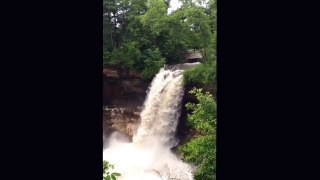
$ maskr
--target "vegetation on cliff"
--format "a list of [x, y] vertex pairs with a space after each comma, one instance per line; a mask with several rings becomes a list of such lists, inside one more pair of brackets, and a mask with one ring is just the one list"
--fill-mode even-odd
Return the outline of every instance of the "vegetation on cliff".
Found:
[[[203, 93], [201, 88], [199, 89], [195, 88], [188, 93], [195, 94], [198, 101], [197, 103], [188, 103], [185, 105], [187, 109], [192, 111], [192, 113], [188, 115], [188, 122], [192, 128], [196, 129], [198, 135], [194, 136], [190, 141], [180, 146], [179, 149], [183, 154], [184, 160], [191, 162], [197, 166], [195, 177], [196, 180], [216, 180], [216, 105], [215, 94], [211, 94], [207, 92]], [[184, 72], [184, 76], [185, 84], [196, 84], [200, 86], [207, 85], [211, 85], [216, 86], [216, 14], [216, 0], [209, 0], [209, 5], [208, 12], [210, 19], [209, 23], [210, 27], [210, 33], [207, 46], [201, 49], [204, 59], [202, 64]]]
[[216, 172], [216, 103], [212, 95], [208, 93], [203, 93], [201, 89], [197, 89], [195, 88], [189, 92], [195, 94], [199, 102], [197, 103], [187, 103], [186, 105], [187, 109], [192, 110], [192, 113], [188, 115], [188, 121], [192, 127], [196, 129], [200, 133], [194, 137], [188, 142], [179, 147], [179, 150], [183, 153], [184, 159], [195, 164], [197, 168], [195, 175], [195, 180], [214, 180]]
[[215, 84], [216, 82], [216, 39], [217, 31], [216, 26], [217, 28], [216, 21], [216, 0], [209, 0], [207, 9], [206, 13], [208, 14], [208, 21], [205, 22], [208, 23], [210, 31], [206, 40], [206, 43], [203, 47], [199, 49], [202, 54], [203, 58], [203, 60], [202, 65], [196, 67], [185, 71], [184, 73], [185, 81], [186, 84], [191, 83], [198, 83], [202, 85]]

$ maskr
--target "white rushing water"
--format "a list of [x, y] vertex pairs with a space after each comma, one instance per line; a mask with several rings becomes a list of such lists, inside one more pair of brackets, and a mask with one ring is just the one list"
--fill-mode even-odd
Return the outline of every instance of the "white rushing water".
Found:
[[192, 173], [194, 168], [190, 165], [181, 161], [171, 152], [170, 148], [176, 146], [178, 142], [175, 137], [175, 134], [180, 114], [181, 102], [184, 91], [183, 84], [183, 70], [175, 68], [165, 69], [163, 67], [153, 80], [149, 88], [143, 111], [141, 113], [141, 123], [136, 133], [133, 138], [133, 142], [129, 142], [129, 140], [117, 133], [113, 133], [108, 139], [108, 143], [107, 147], [103, 152], [103, 159], [106, 160], [115, 165], [115, 171], [123, 174], [117, 179], [122, 180], [167, 180], [175, 178], [181, 180], [193, 180], [193, 176]]

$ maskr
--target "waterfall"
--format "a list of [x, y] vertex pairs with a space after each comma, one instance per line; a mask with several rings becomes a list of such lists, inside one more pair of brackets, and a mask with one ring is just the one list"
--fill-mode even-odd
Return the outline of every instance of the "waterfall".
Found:
[[184, 92], [183, 85], [183, 79], [182, 70], [176, 70], [174, 71], [161, 69], [152, 82], [149, 90], [147, 98], [144, 105], [144, 109], [141, 114], [141, 124], [138, 130], [137, 134], [133, 139], [133, 143], [137, 144], [142, 146], [144, 142], [154, 141], [158, 141], [156, 143], [160, 143], [172, 147], [178, 144], [174, 137], [178, 121], [180, 114], [181, 100]]
[[171, 178], [182, 180], [193, 180], [193, 173], [194, 168], [189, 164], [183, 162], [172, 153], [170, 148], [176, 146], [178, 142], [175, 136], [181, 109], [181, 101], [184, 93], [183, 82], [183, 72], [186, 66], [193, 67], [189, 64], [162, 68], [154, 78], [148, 90], [147, 98], [144, 103], [144, 107], [141, 113], [141, 123], [136, 134], [133, 138], [133, 142], [130, 142], [119, 134], [115, 133], [110, 136], [108, 147], [104, 150], [103, 155], [104, 160], [108, 160], [110, 163], [115, 164], [115, 171], [123, 174], [117, 179], [122, 180], [168, 180]]

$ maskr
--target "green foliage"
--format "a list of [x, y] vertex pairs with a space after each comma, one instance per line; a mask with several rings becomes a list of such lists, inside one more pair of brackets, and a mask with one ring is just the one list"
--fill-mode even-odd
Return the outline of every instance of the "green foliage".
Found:
[[201, 51], [203, 58], [203, 64], [197, 66], [193, 68], [189, 69], [184, 72], [184, 76], [185, 84], [194, 83], [199, 83], [203, 85], [214, 84], [216, 83], [216, 48], [215, 50], [216, 44], [216, 34], [217, 33], [213, 32], [211, 38], [210, 46], [201, 50]]
[[[210, 33], [212, 29], [210, 24], [212, 24], [210, 19], [212, 12], [209, 8], [205, 8], [189, 1], [185, 1], [183, 6], [179, 9], [168, 15], [169, 0], [141, 0], [137, 1], [123, 0], [103, 0], [103, 64], [119, 65], [133, 68], [143, 73], [145, 78], [150, 79], [162, 64], [162, 58], [166, 64], [174, 64], [182, 62], [184, 58], [183, 53], [190, 49], [196, 49], [203, 50], [204, 54], [208, 54], [206, 49], [210, 44], [211, 35]], [[150, 49], [154, 50], [158, 48], [161, 53], [161, 57], [156, 58], [154, 63], [149, 54]], [[146, 69], [150, 66], [150, 70]]]
[[215, 132], [216, 118], [216, 103], [213, 97], [209, 92], [203, 93], [202, 94], [202, 89], [197, 89], [195, 88], [190, 91], [191, 94], [195, 94], [198, 101], [199, 101], [197, 104], [188, 102], [186, 105], [187, 110], [193, 110], [192, 114], [188, 114], [188, 120], [194, 127], [202, 132], [207, 134], [211, 134]]
[[161, 28], [166, 21], [167, 16], [167, 12], [168, 6], [164, 0], [148, 0], [147, 5], [148, 9], [146, 13], [145, 14], [141, 16], [141, 21], [145, 26], [149, 26], [151, 30], [157, 34], [159, 34], [162, 29]]
[[104, 51], [103, 54], [103, 65], [107, 64], [111, 61], [108, 60], [111, 59], [111, 53], [108, 51]]
[[[184, 76], [185, 84], [194, 83], [199, 83], [203, 85], [214, 84], [216, 83], [216, 34], [217, 36], [216, 27], [216, 0], [209, 0], [207, 7], [204, 11], [200, 10], [192, 10], [198, 14], [198, 15], [194, 17], [202, 17], [200, 18], [207, 17], [202, 21], [198, 24], [202, 24], [202, 27], [205, 27], [205, 30], [201, 30], [202, 34], [197, 33], [192, 37], [197, 38], [203, 38], [202, 41], [194, 45], [194, 47], [198, 47], [203, 57], [203, 64], [195, 67], [184, 72]], [[192, 21], [197, 21], [197, 18], [193, 18]], [[203, 13], [207, 15], [205, 17]]]
[[204, 85], [206, 85], [211, 84], [216, 82], [216, 63], [214, 62], [210, 64], [201, 64], [193, 68], [184, 71], [184, 82], [185, 84], [194, 83], [200, 83]]
[[210, 136], [206, 135], [208, 136], [200, 136], [194, 139], [188, 143], [182, 146], [180, 146], [179, 150], [184, 153], [184, 158], [186, 161], [194, 163], [197, 167], [196, 171], [194, 176], [196, 180], [214, 180], [216, 179], [215, 174], [216, 176], [216, 140], [214, 136]]
[[216, 168], [216, 111], [216, 103], [214, 99], [211, 94], [207, 93], [202, 93], [200, 89], [194, 89], [189, 92], [195, 94], [199, 102], [197, 104], [193, 103], [187, 103], [186, 106], [187, 109], [192, 110], [192, 113], [188, 115], [188, 122], [195, 128], [200, 132], [200, 135], [194, 138], [189, 142], [179, 147], [179, 149], [183, 154], [185, 160], [194, 163], [197, 167], [195, 175], [195, 180], [215, 180]]
[[109, 170], [113, 169], [112, 170], [114, 169], [114, 165], [109, 163], [109, 162], [104, 160], [103, 163], [103, 180], [116, 180], [116, 176], [117, 177], [121, 176], [121, 174], [116, 172], [112, 172]]
[[160, 68], [162, 68], [165, 62], [163, 57], [162, 59], [161, 53], [158, 48], [157, 48], [153, 50], [149, 49], [146, 51], [146, 55], [147, 54], [144, 61], [145, 65], [144, 67], [145, 67], [142, 72], [142, 75], [144, 79], [151, 79], [159, 72]]

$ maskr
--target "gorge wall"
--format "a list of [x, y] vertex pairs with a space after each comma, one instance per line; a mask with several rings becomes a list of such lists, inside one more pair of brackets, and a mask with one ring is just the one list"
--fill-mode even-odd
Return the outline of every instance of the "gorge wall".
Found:
[[122, 67], [110, 66], [105, 66], [103, 70], [103, 131], [105, 136], [107, 136], [111, 133], [116, 130], [125, 135], [131, 138], [139, 122], [141, 109], [146, 96], [146, 92], [151, 81], [147, 81], [142, 79], [140, 73], [134, 71], [127, 68]]
[[[141, 73], [136, 72], [127, 68], [111, 66], [105, 66], [103, 70], [103, 132], [106, 137], [116, 130], [131, 139], [134, 133], [136, 133], [137, 128], [140, 123], [140, 115], [144, 101], [146, 97], [146, 93], [151, 82], [146, 80], [142, 79]], [[199, 87], [201, 86], [195, 84], [191, 84], [185, 87], [185, 92], [182, 101], [181, 115], [177, 129], [177, 136], [181, 141], [182, 144], [194, 134], [193, 130], [186, 125], [187, 113], [190, 113], [185, 108], [185, 103], [190, 102], [195, 102], [197, 101], [195, 96], [188, 93], [194, 86]], [[216, 88], [209, 85], [200, 88], [215, 94]]]

